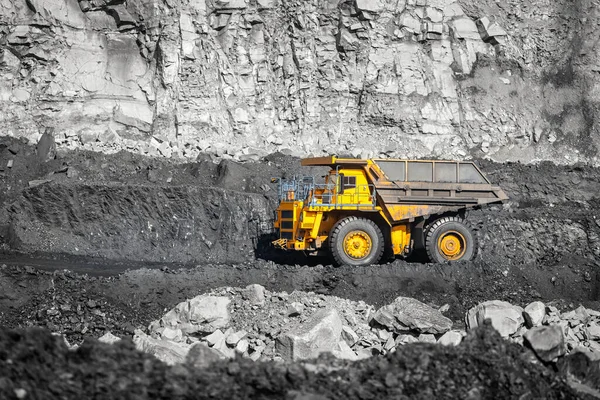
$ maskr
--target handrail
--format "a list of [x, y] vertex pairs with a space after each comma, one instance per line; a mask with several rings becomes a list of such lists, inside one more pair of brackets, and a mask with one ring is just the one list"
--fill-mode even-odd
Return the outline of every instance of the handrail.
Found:
[[363, 209], [367, 208], [374, 209], [376, 205], [376, 187], [372, 184], [360, 185], [356, 185], [352, 192], [351, 188], [347, 188], [340, 194], [338, 190], [339, 174], [330, 175], [331, 183], [316, 184], [314, 177], [304, 177], [300, 179], [294, 176], [291, 180], [280, 179], [278, 186], [278, 196], [281, 201], [306, 201], [307, 205], [312, 206], [334, 207], [334, 209], [341, 207], [355, 207], [358, 209]]

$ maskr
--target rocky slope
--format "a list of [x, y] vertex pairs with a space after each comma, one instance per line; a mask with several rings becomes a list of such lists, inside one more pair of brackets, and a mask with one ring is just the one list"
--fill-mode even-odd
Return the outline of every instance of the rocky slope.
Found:
[[225, 157], [252, 158], [280, 149], [294, 154], [345, 152], [363, 156], [452, 157], [486, 156], [498, 160], [552, 160], [563, 164], [579, 161], [597, 163], [598, 129], [598, 83], [597, 0], [566, 1], [380, 0], [121, 0], [4, 0], [0, 2], [0, 122], [6, 127], [2, 133], [36, 142], [45, 131], [55, 136], [60, 148], [83, 148], [109, 152], [122, 149], [143, 154], [194, 159], [202, 151]]

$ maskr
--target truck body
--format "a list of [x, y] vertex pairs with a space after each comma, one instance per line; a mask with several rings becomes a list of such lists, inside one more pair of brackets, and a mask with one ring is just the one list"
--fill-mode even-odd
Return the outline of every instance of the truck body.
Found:
[[386, 159], [358, 159], [331, 156], [303, 159], [300, 165], [331, 167], [323, 183], [317, 183], [313, 177], [306, 177], [278, 180], [279, 205], [276, 211], [274, 226], [278, 236], [272, 245], [283, 250], [305, 251], [309, 254], [331, 254], [336, 264], [365, 265], [379, 262], [383, 255], [406, 256], [412, 252], [416, 242], [426, 248], [429, 257], [433, 262], [455, 261], [474, 258], [476, 251], [476, 237], [464, 220], [465, 210], [503, 201], [508, 198], [502, 189], [491, 184], [474, 163], [457, 161], [433, 161]]

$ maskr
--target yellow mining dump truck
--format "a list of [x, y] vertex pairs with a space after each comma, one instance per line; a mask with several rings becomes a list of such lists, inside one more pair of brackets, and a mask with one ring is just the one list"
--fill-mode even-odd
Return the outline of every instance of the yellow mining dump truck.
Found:
[[272, 243], [279, 249], [302, 251], [312, 254], [331, 254], [335, 263], [342, 265], [362, 266], [379, 262], [384, 254], [406, 256], [416, 247], [425, 247], [431, 262], [470, 260], [475, 256], [477, 249], [476, 236], [465, 223], [464, 216], [467, 209], [504, 201], [508, 198], [502, 189], [491, 184], [474, 163], [455, 161], [425, 161], [390, 159], [360, 159], [331, 157], [303, 158], [301, 166], [327, 166], [331, 169], [322, 184], [316, 183], [313, 177], [274, 179], [278, 184], [279, 205], [276, 211], [274, 226], [279, 238]]

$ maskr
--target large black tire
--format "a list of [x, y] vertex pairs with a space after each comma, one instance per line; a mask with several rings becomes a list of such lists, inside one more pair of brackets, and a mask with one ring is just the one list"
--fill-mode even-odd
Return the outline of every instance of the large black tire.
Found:
[[467, 227], [461, 218], [454, 216], [447, 216], [439, 219], [432, 223], [426, 230], [425, 247], [429, 258], [431, 262], [439, 263], [471, 260], [476, 256], [477, 248], [476, 237], [469, 227]]
[[378, 263], [384, 251], [384, 238], [380, 229], [372, 220], [351, 216], [338, 221], [332, 230], [329, 240], [329, 246], [331, 254], [335, 263], [339, 265], [362, 266]]

